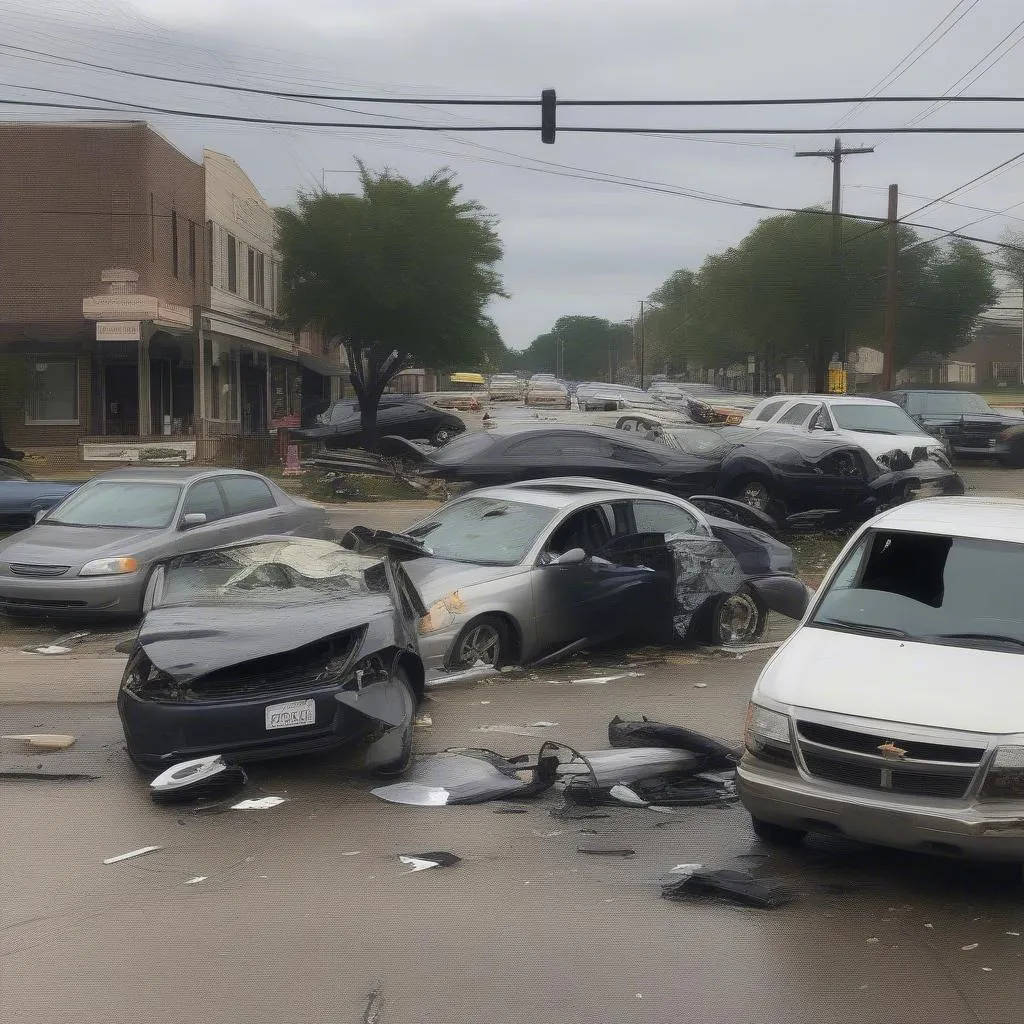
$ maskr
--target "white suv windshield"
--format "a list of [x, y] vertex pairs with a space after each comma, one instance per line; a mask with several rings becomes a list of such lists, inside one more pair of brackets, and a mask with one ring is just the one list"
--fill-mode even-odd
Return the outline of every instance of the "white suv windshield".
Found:
[[811, 619], [811, 626], [924, 642], [1024, 652], [1024, 623], [1019, 612], [1024, 603], [1024, 544], [939, 535], [878, 530], [868, 532], [846, 558]]
[[902, 409], [894, 405], [875, 405], [844, 403], [832, 403], [827, 408], [839, 427], [849, 431], [893, 435], [916, 434], [927, 436], [921, 429]]

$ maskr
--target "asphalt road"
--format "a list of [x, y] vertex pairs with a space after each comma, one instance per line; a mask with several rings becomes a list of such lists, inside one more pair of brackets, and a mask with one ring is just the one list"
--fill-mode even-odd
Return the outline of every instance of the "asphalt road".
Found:
[[[666, 815], [641, 808], [602, 808], [607, 817], [565, 822], [551, 816], [555, 794], [522, 803], [526, 813], [500, 814], [498, 804], [433, 809], [386, 805], [369, 794], [370, 784], [334, 758], [272, 764], [254, 771], [246, 796], [279, 795], [287, 801], [267, 810], [157, 808], [120, 754], [120, 733], [112, 705], [5, 707], [5, 728], [75, 732], [80, 741], [66, 753], [43, 755], [51, 772], [94, 774], [94, 779], [2, 779], [4, 838], [0, 877], [0, 992], [7, 1024], [216, 1022], [220, 1024], [526, 1022], [897, 1022], [905, 1024], [1015, 1022], [1024, 996], [1024, 888], [1005, 871], [873, 850], [828, 838], [779, 854], [754, 840], [741, 808], [693, 808]], [[665, 665], [629, 664], [639, 674], [601, 685], [571, 681], [609, 671], [573, 665], [535, 679], [495, 680], [436, 692], [424, 708], [434, 723], [416, 734], [420, 754], [455, 745], [487, 745], [506, 753], [535, 753], [545, 735], [590, 749], [603, 746], [612, 715], [648, 715], [738, 740], [745, 703], [763, 657], [700, 659], [680, 653]], [[742, 909], [716, 900], [671, 902], [661, 897], [660, 883], [674, 866], [694, 861], [785, 881], [793, 903], [771, 910]], [[463, 858], [454, 866], [410, 874], [397, 855], [441, 850]], [[559, 723], [530, 737], [475, 731], [486, 725], [526, 725], [537, 720]], [[104, 866], [103, 859], [152, 844], [162, 849], [137, 859]], [[587, 843], [636, 850], [630, 857], [581, 854]]]

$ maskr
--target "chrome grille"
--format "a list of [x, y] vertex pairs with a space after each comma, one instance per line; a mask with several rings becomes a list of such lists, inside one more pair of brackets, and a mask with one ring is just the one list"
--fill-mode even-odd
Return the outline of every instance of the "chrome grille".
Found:
[[61, 576], [69, 571], [70, 565], [57, 565], [22, 563], [11, 562], [8, 566], [12, 574], [29, 577], [41, 577], [48, 578]]
[[[797, 724], [798, 742], [805, 769], [815, 777], [854, 787], [910, 795], [956, 799], [964, 798], [985, 756], [985, 748], [913, 739], [902, 739], [897, 736], [829, 726], [819, 723], [800, 720]], [[905, 752], [900, 756], [886, 757], [880, 750], [888, 745]]]

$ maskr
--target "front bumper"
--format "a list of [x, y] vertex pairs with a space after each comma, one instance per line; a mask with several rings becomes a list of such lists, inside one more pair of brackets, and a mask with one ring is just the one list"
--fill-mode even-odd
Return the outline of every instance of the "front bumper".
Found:
[[840, 834], [862, 842], [931, 854], [994, 861], [1024, 861], [1024, 803], [1008, 803], [1005, 809], [994, 803], [991, 808], [965, 801], [888, 794], [884, 797], [855, 788], [810, 778], [795, 770], [776, 767], [754, 758], [747, 752], [739, 765], [737, 782], [740, 800], [753, 817], [781, 826], [818, 833]]
[[20, 614], [45, 614], [51, 616], [136, 616], [140, 614], [146, 579], [143, 573], [137, 572], [114, 577], [75, 577], [37, 578], [6, 575], [0, 577], [0, 610]]
[[[219, 753], [231, 761], [262, 760], [330, 750], [369, 734], [376, 728], [371, 720], [335, 700], [334, 695], [343, 689], [342, 684], [333, 687], [216, 701], [212, 700], [181, 702], [147, 700], [120, 689], [117, 702], [129, 754], [136, 762], [152, 768], [163, 768], [181, 761]], [[268, 706], [313, 698], [316, 706], [314, 725], [266, 730], [265, 710]]]

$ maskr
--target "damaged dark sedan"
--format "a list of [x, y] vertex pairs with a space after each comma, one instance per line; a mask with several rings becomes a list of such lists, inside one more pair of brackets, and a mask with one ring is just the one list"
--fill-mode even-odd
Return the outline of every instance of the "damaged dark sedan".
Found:
[[964, 484], [945, 456], [921, 450], [916, 460], [897, 450], [884, 457], [888, 462], [888, 472], [863, 449], [844, 440], [825, 436], [778, 433], [742, 426], [713, 428], [696, 426], [659, 428], [647, 434], [648, 440], [658, 440], [674, 450], [707, 460], [717, 469], [714, 493], [743, 502], [790, 526], [861, 521], [890, 505], [920, 496], [963, 495]]
[[137, 634], [119, 689], [118, 707], [131, 760], [144, 768], [158, 768], [216, 753], [235, 762], [310, 753], [365, 741], [367, 766], [384, 774], [403, 770], [410, 756], [414, 710], [423, 693], [424, 672], [416, 641], [416, 622], [426, 611], [400, 564], [352, 553], [329, 541], [270, 537], [174, 557], [158, 566], [146, 594], [146, 614]]

